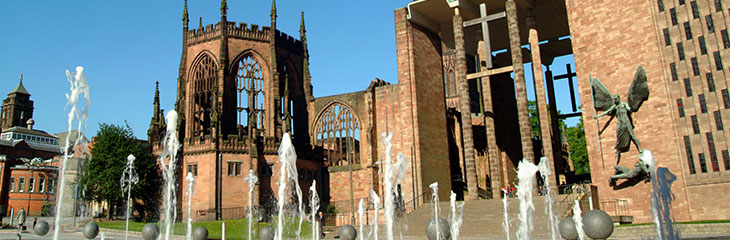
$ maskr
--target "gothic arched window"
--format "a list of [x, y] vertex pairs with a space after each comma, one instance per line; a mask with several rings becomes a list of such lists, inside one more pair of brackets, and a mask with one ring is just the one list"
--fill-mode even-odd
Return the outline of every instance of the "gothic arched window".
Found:
[[237, 100], [237, 124], [241, 127], [252, 125], [253, 128], [264, 129], [264, 113], [265, 93], [264, 74], [262, 66], [257, 62], [251, 54], [247, 54], [235, 66], [238, 68], [236, 78]]
[[354, 113], [344, 105], [339, 103], [335, 103], [323, 110], [315, 126], [314, 132], [315, 144], [323, 148], [325, 157], [331, 166], [339, 166], [348, 165], [349, 160], [354, 164], [360, 164], [359, 151], [359, 141], [360, 125]]
[[213, 57], [208, 54], [203, 53], [198, 59], [193, 67], [191, 72], [192, 80], [192, 125], [193, 136], [203, 136], [210, 133], [210, 127], [211, 121], [209, 112], [213, 106], [213, 99], [217, 67]]

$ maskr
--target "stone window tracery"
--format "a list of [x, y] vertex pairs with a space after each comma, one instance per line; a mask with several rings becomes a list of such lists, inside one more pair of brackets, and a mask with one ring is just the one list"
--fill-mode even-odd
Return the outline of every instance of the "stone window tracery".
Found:
[[192, 109], [192, 126], [193, 136], [202, 136], [210, 134], [211, 119], [209, 114], [213, 106], [216, 74], [217, 66], [212, 56], [203, 53], [192, 69], [192, 96], [193, 100]]
[[350, 109], [339, 103], [336, 103], [331, 105], [324, 110], [316, 124], [314, 129], [316, 145], [323, 148], [326, 159], [330, 166], [346, 166], [350, 160], [354, 164], [360, 164], [359, 151], [359, 141], [360, 125], [354, 113]]
[[237, 69], [236, 81], [237, 99], [237, 125], [242, 129], [249, 126], [260, 129], [264, 129], [264, 118], [265, 110], [264, 106], [265, 100], [265, 88], [263, 67], [254, 59], [253, 55], [249, 54], [243, 57], [236, 65]]

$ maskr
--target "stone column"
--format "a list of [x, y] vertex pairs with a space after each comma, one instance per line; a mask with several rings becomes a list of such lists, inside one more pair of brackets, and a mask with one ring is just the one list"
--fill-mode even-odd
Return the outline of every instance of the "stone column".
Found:
[[516, 2], [513, 0], [508, 0], [506, 3], [506, 12], [508, 23], [508, 27], [510, 47], [513, 67], [517, 105], [519, 126], [523, 157], [529, 161], [534, 161], [534, 152], [532, 144], [532, 132], [529, 119], [528, 104], [522, 57]]
[[456, 56], [456, 79], [458, 82], [458, 87], [460, 102], [461, 119], [462, 123], [461, 125], [464, 145], [463, 151], [465, 160], [467, 180], [467, 185], [468, 193], [464, 200], [474, 200], [478, 199], [476, 169], [473, 136], [471, 120], [470, 98], [466, 76], [467, 72], [465, 47], [463, 29], [463, 19], [459, 12], [459, 8], [454, 8], [455, 14], [453, 18], [454, 37]]
[[[487, 157], [489, 164], [489, 168], [488, 170], [490, 178], [490, 183], [492, 190], [492, 198], [499, 198], [499, 192], [502, 187], [501, 164], [498, 158], [498, 152], [497, 148], [494, 118], [495, 116], [493, 108], [490, 76], [481, 77], [482, 93], [482, 97], [484, 109], [484, 114], [483, 114], [486, 132], [487, 142]], [[490, 44], [489, 39], [485, 39], [485, 41], [479, 42], [478, 52], [480, 56], [480, 59], [485, 59], [491, 57], [491, 53], [485, 53], [486, 49], [485, 44]]]
[[545, 86], [542, 69], [541, 57], [538, 34], [536, 27], [535, 17], [531, 15], [526, 20], [529, 33], [528, 39], [530, 46], [532, 59], [533, 77], [536, 97], [539, 123], [540, 127], [540, 133], [542, 140], [543, 156], [549, 159], [551, 171], [553, 174], [554, 180], [553, 184], [557, 183], [558, 178], [555, 176], [559, 175], [555, 171], [555, 164], [556, 160], [553, 148], [552, 134], [550, 126], [550, 121], [545, 92]]

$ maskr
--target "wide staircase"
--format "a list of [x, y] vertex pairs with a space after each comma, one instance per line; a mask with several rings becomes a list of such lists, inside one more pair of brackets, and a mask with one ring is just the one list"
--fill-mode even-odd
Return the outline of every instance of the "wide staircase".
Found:
[[[502, 199], [491, 199], [487, 200], [465, 201], [462, 225], [460, 229], [460, 239], [507, 239], [502, 226], [504, 212]], [[415, 238], [424, 236], [427, 224], [433, 216], [433, 203], [428, 203], [420, 207], [406, 216], [408, 228], [403, 233], [404, 237]], [[533, 205], [534, 203], [532, 239], [550, 239], [551, 234], [548, 225], [548, 219], [545, 208], [545, 196], [533, 196]], [[520, 206], [518, 198], [508, 198], [508, 211], [510, 226], [509, 230], [511, 239], [516, 239], [515, 233], [520, 225], [518, 215]], [[572, 206], [568, 203], [573, 201], [565, 201], [564, 196], [553, 196], [554, 200], [553, 214], [558, 216], [558, 222], [561, 216]], [[449, 202], [441, 202], [439, 206], [441, 210], [440, 216], [450, 221], [449, 216], [450, 209]]]

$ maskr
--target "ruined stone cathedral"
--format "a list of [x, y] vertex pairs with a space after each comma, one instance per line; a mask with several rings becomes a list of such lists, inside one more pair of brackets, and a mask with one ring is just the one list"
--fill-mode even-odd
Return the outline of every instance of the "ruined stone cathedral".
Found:
[[[303, 13], [298, 39], [277, 30], [276, 2], [272, 2], [270, 26], [228, 22], [226, 1], [222, 1], [220, 22], [194, 29], [188, 27], [187, 3], [183, 15], [183, 39], [175, 109], [180, 116], [177, 123], [166, 122], [159, 106], [159, 92], [155, 93], [154, 112], [148, 132], [149, 141], [159, 149], [166, 124], [178, 124], [182, 148], [178, 164], [180, 176], [191, 173], [196, 177], [196, 190], [191, 202], [192, 215], [198, 220], [241, 218], [246, 210], [249, 188], [244, 179], [250, 169], [261, 179], [254, 190], [254, 204], [265, 209], [272, 207], [279, 170], [277, 151], [284, 132], [291, 133], [298, 157], [297, 164], [301, 189], [306, 190], [315, 179], [324, 206], [332, 205], [340, 212], [352, 212], [360, 199], [368, 199], [370, 189], [382, 196], [383, 169], [377, 162], [385, 159], [382, 133], [393, 132], [393, 154], [403, 153], [410, 162], [404, 180], [397, 186], [402, 201], [408, 209], [422, 204], [431, 191], [428, 186], [439, 181], [439, 196], [447, 200], [451, 190], [464, 200], [498, 197], [500, 189], [514, 182], [516, 162], [524, 158], [532, 159], [544, 155], [554, 159], [555, 179], [551, 182], [565, 181], [571, 166], [561, 150], [548, 121], [541, 122], [542, 136], [534, 139], [529, 126], [521, 50], [505, 51], [486, 61], [478, 52], [475, 27], [461, 27], [466, 21], [445, 1], [412, 2], [407, 8], [395, 10], [395, 37], [398, 60], [398, 84], [376, 79], [363, 91], [313, 98], [305, 26]], [[507, 11], [506, 17], [495, 22], [502, 25], [500, 39], [486, 46], [495, 49], [520, 49], [520, 31], [527, 9], [520, 5], [521, 18], [517, 20], [517, 5], [511, 0], [501, 5], [489, 5], [489, 10]], [[179, 180], [179, 207], [187, 217], [187, 197], [183, 193], [187, 183]], [[420, 12], [438, 15], [437, 21], [425, 20]], [[462, 11], [467, 18], [478, 18], [478, 6], [476, 11]], [[566, 32], [549, 32], [547, 38], [566, 35]], [[548, 111], [540, 107], [540, 115], [546, 119]]]

